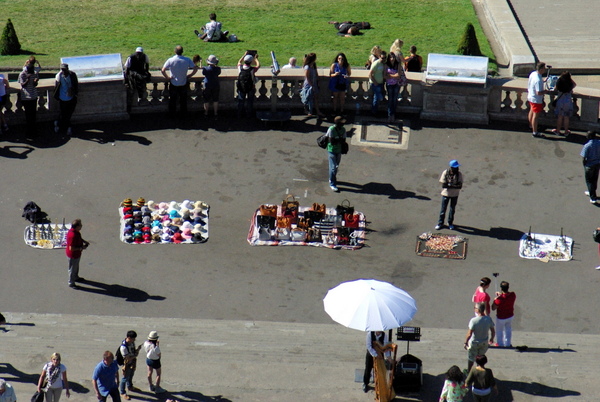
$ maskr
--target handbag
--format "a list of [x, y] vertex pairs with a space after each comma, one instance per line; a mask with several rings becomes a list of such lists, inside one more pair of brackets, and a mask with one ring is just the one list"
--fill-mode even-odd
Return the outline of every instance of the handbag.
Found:
[[307, 231], [303, 229], [297, 228], [293, 228], [291, 231], [291, 240], [293, 241], [304, 242], [306, 238]]
[[557, 97], [553, 100], [551, 101], [551, 105], [554, 109], [556, 107], [558, 100], [562, 97], [563, 93], [561, 92], [558, 97]]
[[45, 395], [44, 392], [40, 392], [36, 391], [31, 398], [31, 402], [43, 402], [44, 400]]
[[337, 215], [343, 216], [346, 214], [353, 214], [354, 212], [354, 207], [350, 204], [349, 200], [345, 199], [340, 204], [336, 206], [336, 211]]
[[321, 232], [319, 229], [315, 228], [309, 228], [307, 232], [307, 242], [322, 242], [322, 237]]
[[277, 223], [277, 228], [289, 228], [291, 225], [290, 219], [287, 217], [277, 217], [276, 220], [277, 220], [276, 225]]
[[327, 134], [323, 134], [317, 138], [317, 144], [320, 148], [325, 149], [326, 149], [329, 142]]
[[350, 242], [350, 230], [352, 229], [345, 227], [340, 227], [342, 228], [337, 228], [337, 244], [342, 245], [348, 245]]
[[275, 231], [275, 239], [280, 240], [290, 240], [290, 229], [286, 227], [277, 227]]
[[282, 202], [282, 216], [290, 218], [290, 223], [296, 223], [298, 214], [299, 203], [293, 195], [289, 194]]
[[360, 220], [359, 219], [359, 215], [357, 214], [344, 214], [345, 227], [352, 228], [358, 228]]
[[344, 140], [341, 144], [341, 152], [343, 155], [347, 154], [349, 150], [349, 146], [347, 142], [347, 141]]
[[307, 230], [314, 225], [313, 224], [313, 223], [309, 218], [305, 217], [301, 217], [303, 218], [299, 218], [297, 223], [297, 227], [302, 229]]
[[311, 210], [315, 211], [320, 212], [323, 214], [327, 213], [326, 212], [326, 205], [324, 204], [313, 203], [312, 206]]
[[276, 217], [277, 215], [277, 206], [275, 205], [261, 205], [260, 208], [260, 214], [264, 216], [269, 216]]
[[258, 231], [259, 237], [258, 239], [261, 241], [271, 241], [272, 239], [271, 229], [263, 227], [259, 227]]
[[323, 218], [324, 214], [321, 212], [316, 211], [312, 210], [311, 210], [304, 211], [304, 217], [314, 223], [319, 221]]
[[257, 226], [260, 228], [264, 228], [272, 230], [275, 228], [276, 221], [276, 217], [272, 216], [264, 215], [257, 215]]

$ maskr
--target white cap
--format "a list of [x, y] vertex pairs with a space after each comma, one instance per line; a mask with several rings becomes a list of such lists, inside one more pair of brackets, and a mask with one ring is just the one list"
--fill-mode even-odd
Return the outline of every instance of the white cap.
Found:
[[253, 56], [248, 54], [244, 58], [244, 62], [247, 64], [251, 63], [254, 59], [254, 57]]
[[136, 50], [136, 52], [142, 53], [144, 51], [143, 48], [144, 47], [139, 46], [141, 47], [137, 47]]

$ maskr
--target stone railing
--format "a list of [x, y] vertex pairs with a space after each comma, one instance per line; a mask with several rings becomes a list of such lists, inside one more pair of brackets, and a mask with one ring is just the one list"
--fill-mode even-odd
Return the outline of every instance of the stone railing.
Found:
[[[468, 123], [491, 124], [495, 121], [514, 122], [527, 126], [527, 79], [489, 79], [487, 87], [452, 83], [424, 83], [420, 73], [407, 73], [408, 85], [401, 91], [397, 112], [403, 114], [420, 115], [424, 120], [453, 121]], [[130, 114], [166, 113], [168, 107], [169, 85], [160, 73], [155, 73], [147, 87], [147, 97], [141, 100], [129, 99], [122, 81], [94, 82], [82, 82], [76, 110], [73, 118], [74, 122], [127, 119]], [[302, 69], [284, 70], [274, 79], [267, 69], [261, 69], [257, 75], [255, 109], [260, 110], [278, 109], [301, 114], [303, 109], [300, 99], [300, 90], [303, 79]], [[571, 127], [576, 130], [600, 130], [599, 113], [600, 90], [577, 87], [574, 97], [576, 111], [571, 119]], [[348, 113], [370, 115], [371, 101], [367, 70], [352, 70], [352, 82], [347, 94], [345, 106]], [[55, 119], [58, 113], [58, 104], [52, 97], [53, 79], [43, 79], [38, 86], [38, 121], [49, 121]], [[220, 78], [221, 88], [219, 106], [221, 110], [235, 110], [237, 106], [235, 85], [237, 69], [224, 69]], [[12, 126], [24, 122], [24, 111], [20, 102], [16, 83], [11, 81], [11, 93], [4, 111]], [[191, 112], [202, 110], [202, 76], [191, 78], [188, 107]], [[328, 70], [320, 69], [318, 101], [321, 108], [327, 111], [331, 106], [330, 92], [328, 88]], [[540, 124], [553, 127], [555, 119], [551, 102], [555, 95], [547, 95], [545, 99], [544, 111], [540, 117]], [[380, 111], [385, 110], [385, 105], [380, 105]]]

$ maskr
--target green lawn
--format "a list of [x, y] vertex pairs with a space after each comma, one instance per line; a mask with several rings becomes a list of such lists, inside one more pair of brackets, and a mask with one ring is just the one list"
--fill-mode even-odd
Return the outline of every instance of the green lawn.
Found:
[[[60, 56], [71, 56], [116, 53], [121, 53], [125, 59], [137, 46], [143, 46], [151, 61], [152, 66], [159, 67], [171, 56], [175, 45], [181, 44], [189, 57], [198, 52], [205, 60], [210, 53], [219, 56], [222, 66], [233, 66], [246, 49], [258, 49], [264, 64], [270, 63], [267, 57], [271, 50], [275, 52], [281, 65], [292, 55], [301, 59], [305, 53], [314, 52], [318, 55], [317, 65], [329, 66], [337, 52], [344, 51], [353, 66], [363, 66], [373, 45], [379, 45], [387, 51], [395, 38], [404, 39], [404, 52], [407, 56], [410, 45], [416, 44], [425, 61], [428, 53], [456, 54], [458, 43], [467, 23], [475, 25], [482, 52], [491, 59], [494, 68], [494, 56], [477, 20], [470, 0], [408, 0], [404, 1], [324, 0], [277, 1], [273, 0], [44, 0], [12, 0], [3, 3], [1, 29], [9, 17], [15, 26], [24, 54], [17, 56], [0, 56], [0, 69], [21, 67], [29, 52], [36, 54], [43, 67], [58, 67]], [[241, 40], [237, 43], [205, 43], [194, 37], [193, 30], [208, 22], [208, 13], [215, 11], [224, 28], [237, 35]], [[369, 21], [374, 29], [364, 31], [364, 35], [350, 38], [339, 37], [329, 20]]]

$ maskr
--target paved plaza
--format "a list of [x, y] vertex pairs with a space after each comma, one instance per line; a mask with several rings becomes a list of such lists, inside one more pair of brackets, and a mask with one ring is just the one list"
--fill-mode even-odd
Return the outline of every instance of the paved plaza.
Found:
[[[154, 401], [172, 397], [182, 401], [372, 401], [373, 393], [363, 394], [354, 372], [364, 366], [364, 334], [333, 323], [322, 307], [327, 290], [348, 279], [371, 278], [391, 282], [415, 297], [419, 310], [409, 325], [422, 327], [422, 342], [410, 344], [410, 352], [423, 360], [424, 386], [420, 393], [399, 396], [404, 401], [437, 401], [443, 382], [443, 373], [452, 365], [466, 366], [466, 352], [461, 348], [472, 311], [471, 296], [481, 277], [499, 273], [498, 281], [507, 280], [517, 295], [513, 346], [528, 346], [526, 353], [511, 349], [491, 349], [489, 365], [500, 382], [497, 401], [597, 401], [600, 283], [598, 247], [592, 237], [600, 210], [586, 198], [580, 152], [585, 140], [583, 132], [564, 138], [533, 139], [524, 124], [478, 127], [423, 122], [414, 116], [405, 116], [402, 148], [352, 146], [340, 163], [340, 194], [332, 193], [327, 182], [327, 158], [315, 141], [332, 123], [299, 117], [280, 127], [239, 119], [225, 112], [217, 122], [195, 116], [178, 122], [159, 115], [133, 117], [131, 121], [77, 124], [73, 139], [54, 138], [49, 129], [38, 142], [20, 141], [15, 131], [1, 140], [0, 253], [2, 257], [0, 307], [10, 324], [0, 327], [0, 375], [14, 386], [20, 401], [31, 397], [42, 366], [52, 352], [60, 351], [69, 374], [74, 402], [94, 400], [91, 373], [104, 350], [115, 350], [129, 328], [139, 331], [139, 343], [151, 329], [159, 331], [163, 348], [164, 398], [150, 393], [132, 394], [133, 400]], [[252, 214], [262, 203], [279, 203], [289, 192], [299, 197], [302, 206], [318, 202], [333, 207], [346, 198], [369, 220], [366, 247], [356, 251], [300, 247], [251, 247], [246, 240]], [[160, 201], [202, 200], [210, 204], [210, 239], [199, 245], [128, 245], [119, 241], [119, 203], [126, 197]], [[466, 182], [459, 198], [455, 232], [470, 239], [465, 261], [420, 257], [415, 254], [416, 236], [435, 227], [440, 205], [439, 175], [451, 159], [459, 159]], [[88, 280], [78, 291], [67, 288], [67, 262], [63, 250], [38, 250], [26, 246], [22, 237], [27, 222], [21, 216], [23, 206], [30, 200], [36, 201], [55, 223], [82, 218], [82, 236], [92, 243], [81, 259], [81, 275]], [[511, 1], [540, 59], [564, 67], [551, 50], [568, 47], [551, 45], [545, 34], [564, 41], [564, 26], [552, 23], [557, 3]], [[573, 261], [545, 263], [518, 257], [518, 239], [530, 229], [537, 233], [566, 235], [574, 239]], [[566, 12], [573, 26], [585, 7], [596, 7], [595, 2], [575, 2]], [[573, 50], [595, 39], [569, 29], [586, 41], [566, 40]], [[142, 361], [134, 382], [145, 390], [145, 368]], [[362, 116], [350, 116], [347, 129], [360, 125]], [[537, 13], [545, 24], [534, 25]], [[398, 341], [401, 355], [407, 345]], [[593, 60], [593, 53], [580, 59]]]

